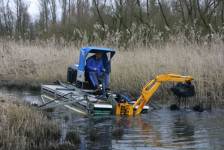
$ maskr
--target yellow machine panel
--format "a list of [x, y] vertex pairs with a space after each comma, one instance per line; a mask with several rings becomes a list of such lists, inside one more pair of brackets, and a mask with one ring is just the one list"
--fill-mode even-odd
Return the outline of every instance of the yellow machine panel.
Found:
[[133, 106], [126, 102], [122, 103], [117, 103], [116, 108], [116, 115], [121, 115], [132, 116], [133, 114]]

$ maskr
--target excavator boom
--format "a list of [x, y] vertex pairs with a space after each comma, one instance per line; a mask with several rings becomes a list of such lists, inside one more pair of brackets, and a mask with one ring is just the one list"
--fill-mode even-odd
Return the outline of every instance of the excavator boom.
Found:
[[[157, 90], [161, 84], [161, 83], [166, 82], [178, 82], [180, 83], [189, 82], [189, 83], [194, 79], [190, 76], [183, 76], [176, 74], [163, 74], [156, 76], [156, 78], [148, 82], [143, 88], [140, 96], [133, 105], [130, 104], [126, 102], [121, 104], [122, 103], [117, 104], [116, 113], [116, 115], [129, 115], [129, 116], [133, 115], [137, 115], [141, 113], [144, 106], [150, 102], [152, 96]], [[124, 110], [121, 110], [122, 109]]]

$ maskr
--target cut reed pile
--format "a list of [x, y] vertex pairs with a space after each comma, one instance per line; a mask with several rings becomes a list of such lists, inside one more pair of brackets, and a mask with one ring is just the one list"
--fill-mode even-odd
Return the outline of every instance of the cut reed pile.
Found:
[[[213, 42], [209, 45], [205, 43], [200, 45], [192, 43], [179, 42], [178, 38], [175, 42], [171, 42], [167, 44], [146, 47], [139, 45], [125, 49], [117, 49], [117, 53], [112, 62], [111, 89], [120, 90], [124, 89], [130, 91], [131, 93], [138, 94], [144, 84], [158, 74], [163, 73], [176, 73], [184, 75], [190, 75], [194, 77], [197, 94], [197, 98], [216, 102], [217, 103], [224, 101], [224, 52], [224, 45], [222, 41]], [[87, 45], [78, 45], [60, 46], [51, 44], [50, 42], [46, 44], [35, 44], [17, 43], [10, 41], [0, 42], [0, 52], [1, 56], [0, 65], [0, 76], [2, 80], [17, 80], [23, 82], [51, 82], [57, 80], [66, 80], [66, 70], [68, 65], [78, 61], [79, 53], [79, 48]], [[162, 85], [162, 87], [163, 92], [158, 92], [157, 96], [167, 98], [169, 93], [164, 92]]]

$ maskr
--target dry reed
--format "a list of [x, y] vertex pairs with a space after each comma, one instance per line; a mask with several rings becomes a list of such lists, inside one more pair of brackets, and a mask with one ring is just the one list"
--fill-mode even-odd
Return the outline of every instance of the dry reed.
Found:
[[[184, 75], [190, 75], [194, 77], [194, 83], [196, 87], [197, 95], [197, 99], [208, 101], [212, 101], [212, 103], [218, 103], [223, 102], [224, 98], [224, 49], [224, 45], [222, 41], [218, 40], [209, 45], [206, 43], [200, 45], [193, 43], [185, 43], [180, 40], [176, 39], [177, 41], [161, 45], [144, 47], [140, 45], [136, 45], [125, 50], [117, 49], [117, 54], [112, 62], [111, 87], [112, 89], [119, 90], [125, 89], [135, 94], [139, 93], [142, 86], [150, 79], [161, 73], [176, 73]], [[44, 82], [51, 82], [57, 80], [66, 80], [66, 70], [68, 65], [78, 61], [79, 52], [79, 48], [83, 46], [84, 44], [65, 46], [54, 45], [49, 42], [42, 44], [33, 44], [17, 43], [10, 41], [0, 42], [0, 52], [1, 56], [0, 65], [0, 76], [2, 80], [17, 80], [25, 82], [30, 82], [30, 81], [39, 83]], [[167, 98], [168, 94], [163, 89], [164, 85], [162, 87], [163, 92], [158, 92], [157, 96]]]
[[[115, 60], [113, 65], [114, 67], [112, 75], [112, 86], [118, 89], [127, 89], [132, 92], [137, 94], [143, 85], [150, 79], [161, 73], [175, 73], [185, 75], [189, 75], [193, 76], [194, 80], [193, 84], [196, 86], [197, 98], [196, 96], [197, 101], [204, 101], [218, 105], [223, 102], [224, 98], [224, 56], [224, 51], [223, 44], [217, 45], [213, 45], [210, 48], [206, 46], [191, 45], [185, 46], [177, 44], [167, 44], [166, 46], [158, 48], [142, 48], [144, 47], [137, 48], [132, 52], [125, 52], [119, 53]], [[158, 98], [166, 99], [170, 99], [170, 94], [166, 92], [168, 84], [166, 86], [162, 86], [162, 91], [158, 92]]]
[[0, 148], [5, 150], [10, 149], [16, 150], [35, 149], [46, 149], [53, 145], [58, 145], [60, 138], [60, 131], [59, 127], [56, 122], [48, 120], [42, 113], [35, 110], [27, 106], [20, 103], [19, 104], [17, 99], [11, 100], [13, 97], [0, 97], [2, 99], [0, 103], [0, 123], [1, 121], [0, 128]]

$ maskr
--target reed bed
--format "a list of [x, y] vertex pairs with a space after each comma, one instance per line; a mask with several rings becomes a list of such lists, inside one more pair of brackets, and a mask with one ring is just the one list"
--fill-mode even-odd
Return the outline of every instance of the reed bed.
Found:
[[[162, 73], [174, 73], [193, 76], [197, 94], [196, 99], [200, 101], [211, 102], [218, 105], [224, 102], [224, 51], [224, 45], [222, 41], [218, 40], [209, 44], [205, 43], [198, 44], [194, 43], [185, 43], [177, 38], [174, 40], [167, 43], [146, 46], [138, 45], [126, 48], [115, 48], [117, 53], [112, 61], [111, 88], [115, 90], [127, 90], [135, 95], [139, 94], [142, 87], [147, 81]], [[0, 41], [0, 53], [1, 57], [0, 64], [0, 78], [7, 81], [11, 80], [15, 81], [19, 81], [23, 83], [41, 83], [52, 82], [58, 80], [66, 80], [67, 65], [78, 62], [79, 52], [79, 48], [87, 44], [81, 44], [75, 45], [71, 44], [65, 46], [52, 44], [51, 42], [46, 42], [42, 44], [38, 43], [21, 43], [10, 41]], [[166, 84], [157, 92], [156, 97], [164, 99], [170, 98], [170, 93], [165, 89], [171, 85]]]
[[39, 111], [23, 102], [15, 97], [10, 95], [6, 96], [3, 93], [0, 97], [0, 150], [55, 150], [59, 150], [78, 149], [80, 142], [80, 137], [77, 131], [73, 132], [70, 131], [66, 133], [66, 138], [61, 137], [61, 132], [60, 123], [54, 120], [50, 120], [44, 112]]
[[[189, 75], [193, 76], [194, 80], [193, 84], [195, 85], [197, 94], [196, 99], [200, 101], [210, 101], [219, 105], [219, 102], [223, 102], [224, 98], [224, 93], [223, 95], [224, 87], [224, 52], [223, 43], [215, 44], [210, 47], [206, 46], [192, 45], [188, 45], [184, 46], [176, 43], [172, 44], [171, 43], [161, 47], [153, 47], [149, 48], [143, 47], [136, 48], [127, 52], [118, 52], [118, 54], [113, 62], [112, 82], [112, 87], [119, 89], [126, 89], [131, 92], [137, 94], [140, 90], [143, 85], [150, 79], [154, 78], [156, 75], [164, 73], [175, 73], [183, 75]], [[161, 92], [158, 92], [156, 96], [163, 99], [169, 99], [171, 94], [167, 92], [167, 88], [173, 84], [166, 84], [160, 88]]]
[[65, 78], [66, 71], [67, 69], [67, 65], [72, 63], [74, 59], [78, 56], [78, 49], [73, 47], [60, 46], [56, 46], [50, 43], [48, 44], [33, 43], [32, 45], [24, 43], [1, 41], [0, 44], [0, 56], [1, 54], [0, 74], [1, 80], [6, 80], [10, 81], [10, 80], [26, 82], [30, 83], [30, 82], [51, 82], [56, 80], [60, 80]]
[[0, 149], [9, 150], [13, 149], [14, 150], [38, 149], [47, 149], [56, 145], [58, 145], [60, 138], [60, 130], [58, 124], [54, 121], [49, 120], [44, 114], [25, 105], [18, 102], [19, 101], [12, 97], [7, 97], [3, 96], [5, 97], [0, 97], [1, 101], [0, 102], [0, 123], [1, 121], [0, 128]]

